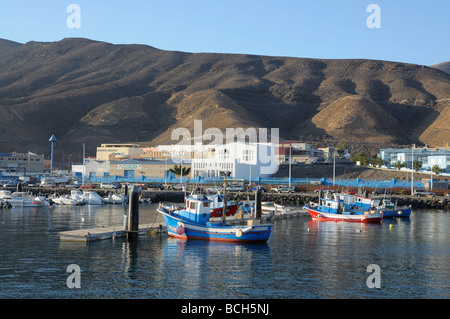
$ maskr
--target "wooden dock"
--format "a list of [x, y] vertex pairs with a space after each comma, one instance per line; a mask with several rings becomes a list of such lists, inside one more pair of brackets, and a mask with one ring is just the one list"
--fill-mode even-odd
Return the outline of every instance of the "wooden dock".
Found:
[[[109, 227], [101, 227], [97, 228], [83, 229], [68, 231], [59, 232], [60, 240], [65, 241], [72, 241], [85, 242], [126, 237], [127, 233], [129, 233], [132, 231], [125, 230], [123, 226], [113, 226]], [[146, 234], [153, 231], [159, 232], [165, 229], [164, 225], [157, 223], [153, 223], [149, 224], [143, 224], [139, 225], [138, 235]]]

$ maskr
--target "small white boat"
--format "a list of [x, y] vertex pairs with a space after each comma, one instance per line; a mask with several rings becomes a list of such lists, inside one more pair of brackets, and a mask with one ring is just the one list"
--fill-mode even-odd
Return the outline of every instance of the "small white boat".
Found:
[[103, 198], [104, 203], [109, 204], [124, 204], [127, 202], [127, 198], [124, 196], [117, 194], [114, 193], [114, 194], [109, 193], [107, 197]]
[[13, 192], [10, 199], [6, 199], [6, 202], [10, 204], [11, 206], [16, 207], [39, 207], [44, 206], [45, 203], [38, 198], [36, 198], [29, 193], [25, 192]]
[[261, 202], [261, 209], [263, 213], [269, 213], [275, 211], [275, 206], [274, 202]]
[[89, 205], [101, 205], [104, 203], [103, 198], [94, 191], [86, 191], [82, 193], [80, 190], [71, 190], [71, 195], [69, 196], [73, 199], [80, 199], [85, 202]]
[[0, 190], [0, 199], [6, 200], [11, 198], [12, 194], [12, 192], [8, 190]]
[[62, 195], [58, 197], [52, 197], [51, 199], [55, 204], [60, 205], [67, 205], [72, 206], [83, 205], [87, 204], [85, 203], [87, 202], [80, 198], [72, 198], [68, 195]]

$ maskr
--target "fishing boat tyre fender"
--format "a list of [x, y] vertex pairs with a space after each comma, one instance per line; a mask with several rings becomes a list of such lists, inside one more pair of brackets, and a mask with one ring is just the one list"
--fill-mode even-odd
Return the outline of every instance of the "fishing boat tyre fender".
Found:
[[238, 237], [238, 238], [242, 236], [243, 234], [247, 233], [252, 230], [253, 227], [251, 226], [241, 229], [238, 229], [236, 232], [236, 237]]
[[182, 235], [185, 231], [184, 225], [181, 223], [179, 223], [176, 229], [176, 233], [179, 235]]

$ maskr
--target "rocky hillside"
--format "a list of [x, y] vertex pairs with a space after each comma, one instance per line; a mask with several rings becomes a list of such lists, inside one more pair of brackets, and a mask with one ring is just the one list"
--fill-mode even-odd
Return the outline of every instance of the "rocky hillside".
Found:
[[94, 155], [96, 147], [102, 143], [121, 142], [141, 142], [145, 145], [171, 142], [171, 131], [179, 126], [192, 129], [194, 119], [203, 119], [203, 130], [209, 127], [217, 127], [225, 132], [226, 127], [252, 127], [279, 128], [281, 137], [319, 143], [323, 141], [330, 143], [343, 139], [348, 142], [386, 144], [426, 144], [440, 146], [450, 141], [450, 75], [436, 68], [395, 62], [367, 60], [329, 60], [230, 54], [191, 53], [166, 51], [143, 45], [117, 45], [85, 39], [72, 38], [50, 43], [34, 42], [22, 44], [0, 39], [0, 151], [30, 151], [49, 154], [48, 138], [53, 134], [57, 136], [56, 156], [81, 151], [81, 143], [86, 142], [88, 155]]
[[450, 61], [446, 62], [445, 62], [435, 65], [431, 66], [433, 67], [450, 74]]

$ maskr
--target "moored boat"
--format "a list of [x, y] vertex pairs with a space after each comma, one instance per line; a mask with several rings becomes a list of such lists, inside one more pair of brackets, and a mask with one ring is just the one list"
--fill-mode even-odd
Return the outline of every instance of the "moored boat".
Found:
[[107, 204], [123, 204], [127, 203], [128, 200], [126, 196], [124, 196], [117, 194], [114, 193], [114, 194], [109, 193], [107, 197], [103, 198], [104, 203]]
[[[208, 195], [206, 196], [209, 201], [210, 199], [210, 210], [211, 208], [210, 216], [213, 217], [222, 217], [223, 215], [223, 207], [224, 203], [222, 194], [217, 194], [213, 195]], [[225, 211], [226, 216], [231, 216], [235, 215], [241, 205], [241, 203], [227, 203], [226, 213]]]
[[103, 198], [94, 191], [84, 191], [83, 193], [79, 190], [71, 190], [71, 194], [70, 197], [74, 199], [80, 199], [86, 202], [86, 204], [91, 205], [101, 205], [104, 203]]
[[160, 205], [157, 211], [163, 215], [169, 236], [184, 239], [197, 239], [210, 241], [233, 242], [243, 242], [247, 243], [256, 242], [264, 242], [268, 240], [270, 236], [272, 228], [272, 224], [266, 223], [262, 225], [259, 219], [252, 220], [248, 220], [246, 225], [232, 225], [227, 223], [225, 218], [220, 221], [210, 221], [211, 214], [210, 207], [210, 201], [205, 195], [192, 195], [186, 198], [186, 207], [182, 209], [169, 210], [167, 205]]
[[10, 198], [5, 201], [14, 207], [40, 207], [44, 206], [44, 202], [30, 194], [31, 193], [23, 192], [13, 192]]
[[344, 210], [355, 212], [353, 213], [358, 214], [363, 214], [369, 211], [375, 210], [381, 213], [383, 218], [401, 217], [404, 218], [409, 217], [411, 213], [411, 205], [407, 206], [398, 206], [394, 203], [388, 199], [384, 198], [371, 198], [353, 195], [341, 194], [334, 194], [334, 198], [342, 201]]
[[73, 198], [69, 196], [71, 195], [63, 195], [59, 196], [53, 197], [50, 198], [52, 202], [58, 205], [64, 205], [73, 206], [86, 205], [86, 201], [85, 201], [80, 198]]
[[308, 212], [313, 219], [324, 221], [342, 221], [349, 222], [372, 223], [380, 223], [382, 218], [382, 214], [376, 210], [367, 211], [363, 212], [357, 212], [346, 210], [343, 204], [343, 201], [339, 199], [335, 199], [321, 198], [320, 204], [311, 203], [308, 205], [303, 206]]
[[394, 203], [387, 199], [383, 199], [380, 206], [378, 206], [378, 209], [383, 216], [383, 218], [391, 218], [395, 217], [402, 218], [409, 218], [412, 211], [411, 205], [405, 206], [398, 206]]

